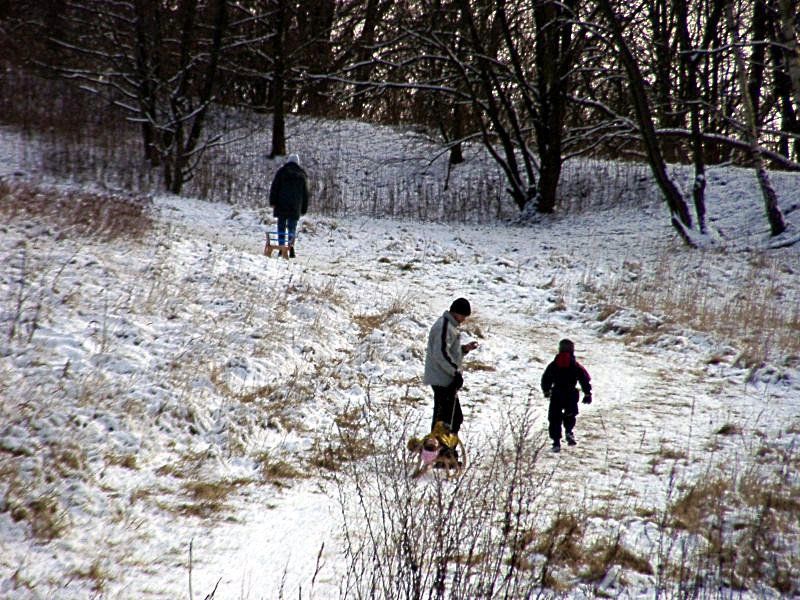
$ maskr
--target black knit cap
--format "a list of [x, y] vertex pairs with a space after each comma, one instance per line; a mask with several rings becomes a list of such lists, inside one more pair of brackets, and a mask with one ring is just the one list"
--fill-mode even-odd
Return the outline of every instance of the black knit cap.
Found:
[[450, 307], [449, 312], [459, 314], [465, 316], [470, 316], [471, 312], [470, 302], [464, 298], [458, 298], [454, 300]]
[[574, 344], [571, 340], [567, 339], [563, 339], [559, 342], [558, 351], [563, 352], [574, 353]]

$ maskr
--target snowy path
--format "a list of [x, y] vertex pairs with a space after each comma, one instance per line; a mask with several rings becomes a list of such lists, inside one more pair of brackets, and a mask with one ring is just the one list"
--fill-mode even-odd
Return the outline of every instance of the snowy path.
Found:
[[[672, 464], [679, 464], [687, 476], [707, 469], [714, 461], [733, 460], [742, 443], [789, 444], [784, 433], [798, 414], [796, 388], [744, 384], [745, 371], [732, 366], [732, 357], [690, 333], [663, 333], [639, 344], [604, 331], [585, 288], [612, 277], [627, 257], [669, 250], [667, 227], [650, 220], [633, 235], [619, 228], [615, 214], [581, 215], [584, 229], [576, 235], [569, 219], [529, 228], [452, 226], [359, 219], [304, 218], [296, 261], [263, 257], [263, 227], [252, 212], [180, 198], [158, 198], [159, 218], [170, 226], [162, 238], [110, 249], [87, 244], [71, 255], [70, 244], [39, 236], [30, 242], [32, 255], [67, 269], [57, 295], [31, 347], [18, 348], [14, 376], [21, 389], [48, 384], [55, 392], [63, 425], [94, 453], [136, 457], [134, 468], [86, 460], [103, 466], [76, 490], [86, 495], [69, 534], [47, 546], [24, 537], [24, 528], [0, 513], [11, 536], [0, 540], [0, 592], [17, 587], [15, 570], [36, 590], [51, 589], [53, 598], [73, 597], [93, 584], [75, 575], [97, 564], [108, 569], [108, 597], [161, 598], [186, 594], [188, 545], [192, 541], [194, 597], [205, 597], [220, 580], [220, 597], [296, 597], [299, 586], [308, 591], [319, 554], [318, 597], [338, 597], [339, 517], [335, 486], [322, 479], [296, 479], [286, 489], [253, 480], [253, 454], [274, 449], [303, 456], [330, 431], [334, 413], [364, 402], [367, 388], [372, 402], [390, 404], [409, 392], [422, 428], [430, 421], [431, 393], [420, 383], [428, 328], [457, 295], [469, 298], [475, 311], [464, 327], [481, 345], [466, 361], [462, 437], [476, 451], [505, 414], [533, 404], [545, 444], [547, 403], [539, 391], [539, 379], [560, 338], [570, 336], [593, 379], [595, 403], [581, 409], [577, 430], [579, 445], [541, 460], [541, 469], [554, 469], [565, 502], [613, 503], [644, 509], [663, 506]], [[300, 379], [314, 379], [298, 411], [307, 430], [277, 432], [263, 426], [264, 414], [246, 402], [229, 402], [217, 382], [244, 381], [256, 388], [299, 373]], [[191, 483], [252, 478], [214, 515], [186, 516]], [[112, 381], [106, 398], [86, 407], [60, 386], [84, 375]], [[45, 404], [30, 437], [61, 443], [62, 434]], [[366, 334], [354, 324], [358, 316], [386, 313], [391, 306], [401, 309]], [[714, 432], [729, 424], [742, 432], [735, 445]], [[280, 338], [263, 335], [272, 318], [279, 320]], [[19, 253], [10, 242], [26, 234], [8, 229], [9, 257]], [[275, 297], [298, 299], [298, 306], [276, 307]], [[206, 470], [171, 476], [193, 464]], [[272, 351], [279, 343], [288, 347], [280, 358]], [[239, 435], [247, 446], [229, 449]], [[341, 361], [339, 373], [325, 369]]]
[[[481, 330], [480, 349], [468, 357], [462, 398], [465, 414], [462, 438], [479, 437], [510, 409], [534, 402], [545, 439], [547, 403], [539, 391], [539, 379], [560, 338], [569, 337], [576, 342], [578, 358], [592, 374], [595, 403], [582, 406], [576, 430], [580, 444], [552, 458], [564, 463], [563, 479], [577, 499], [622, 494], [637, 505], [663, 506], [673, 462], [683, 466], [687, 475], [708, 469], [728, 455], [714, 455], [725, 444], [716, 432], [730, 423], [748, 434], [765, 427], [767, 437], [779, 435], [787, 420], [797, 415], [797, 404], [787, 395], [773, 398], [771, 422], [765, 422], [757, 397], [772, 392], [745, 385], [742, 371], [725, 364], [710, 365], [702, 349], [681, 336], [664, 336], [663, 347], [627, 346], [616, 337], [601, 334], [590, 313], [579, 310], [580, 298], [559, 299], [553, 280], [569, 290], [589, 271], [611, 272], [620, 265], [603, 263], [601, 257], [620, 257], [635, 253], [640, 238], [627, 239], [622, 231], [593, 241], [603, 248], [581, 260], [565, 259], [563, 250], [553, 248], [548, 239], [569, 239], [568, 224], [554, 224], [555, 232], [542, 229], [449, 227], [436, 225], [406, 227], [387, 222], [384, 237], [365, 241], [356, 224], [340, 223], [335, 241], [325, 252], [309, 239], [299, 263], [356, 282], [351, 290], [355, 310], [367, 310], [357, 301], [361, 297], [403, 297], [417, 320], [429, 325], [456, 295], [469, 297], [474, 311], [465, 328]], [[421, 327], [417, 344], [423, 350], [427, 330]], [[429, 417], [430, 401], [422, 409], [423, 422]], [[470, 363], [479, 363], [481, 370], [470, 369]], [[349, 250], [347, 240], [359, 240]], [[372, 223], [369, 232], [381, 230]], [[421, 391], [429, 401], [428, 389]], [[412, 265], [407, 271], [397, 266]]]
[[[176, 218], [196, 247], [219, 243], [249, 260], [267, 261], [273, 288], [301, 279], [335, 282], [336, 292], [346, 297], [350, 316], [380, 313], [395, 303], [403, 307], [404, 327], [388, 326], [376, 339], [378, 358], [368, 369], [374, 401], [389, 401], [402, 390], [391, 382], [420, 376], [428, 328], [454, 297], [467, 296], [475, 312], [465, 327], [482, 345], [467, 359], [462, 438], [478, 444], [505, 413], [533, 402], [545, 443], [547, 404], [539, 392], [539, 379], [561, 336], [576, 341], [578, 358], [592, 373], [595, 403], [582, 407], [577, 428], [579, 444], [541, 462], [543, 470], [557, 466], [555, 482], [566, 502], [606, 502], [644, 509], [663, 506], [671, 467], [675, 462], [701, 472], [716, 459], [707, 449], [719, 449], [713, 433], [728, 422], [744, 428], [754, 420], [752, 395], [762, 393], [744, 386], [739, 370], [705, 364], [703, 354], [685, 339], [667, 337], [662, 348], [628, 345], [602, 331], [577, 292], [584, 278], [614, 271], [626, 256], [637, 254], [637, 244], [653, 243], [618, 230], [615, 235], [572, 237], [568, 224], [552, 224], [552, 229], [456, 227], [358, 219], [306, 219], [296, 261], [261, 257], [263, 230], [247, 213], [232, 213], [229, 207], [198, 204], [209, 227], [197, 228], [190, 209], [182, 207]], [[283, 493], [257, 492], [244, 499], [235, 522], [214, 526], [214, 535], [196, 537], [196, 590], [209, 590], [221, 575], [225, 586], [239, 587], [259, 598], [261, 590], [308, 588], [316, 556], [324, 542], [323, 568], [316, 583], [322, 594], [334, 595], [337, 583], [337, 501], [330, 486], [299, 482]], [[794, 408], [785, 396], [774, 403], [777, 415], [764, 427], [774, 436]], [[428, 423], [431, 392], [417, 381], [414, 391], [423, 400], [418, 407], [420, 425]], [[551, 243], [551, 239], [575, 239], [577, 259]], [[357, 360], [359, 340], [350, 338], [349, 360]], [[416, 361], [398, 360], [397, 355], [409, 348]], [[597, 229], [614, 230], [600, 223]]]

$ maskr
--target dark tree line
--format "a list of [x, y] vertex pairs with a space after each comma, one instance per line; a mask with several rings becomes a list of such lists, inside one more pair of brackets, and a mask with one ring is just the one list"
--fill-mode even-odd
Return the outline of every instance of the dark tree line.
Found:
[[[273, 114], [271, 156], [286, 154], [286, 113], [355, 118], [424, 127], [441, 142], [456, 170], [466, 142], [482, 142], [505, 175], [509, 197], [521, 211], [554, 212], [563, 162], [579, 155], [644, 160], [651, 166], [677, 231], [691, 244], [691, 230], [705, 231], [705, 173], [707, 165], [730, 162], [752, 166], [764, 193], [765, 211], [774, 235], [785, 229], [777, 198], [769, 181], [768, 168], [800, 170], [800, 93], [799, 0], [496, 0], [0, 0], [0, 50], [17, 65], [70, 79], [124, 108], [141, 129], [143, 156], [162, 171], [167, 188], [177, 192], [191, 176], [204, 151], [221, 140], [208, 132], [206, 121], [211, 103], [233, 105]], [[666, 164], [679, 161], [694, 165], [695, 177], [691, 200], [669, 178]]]

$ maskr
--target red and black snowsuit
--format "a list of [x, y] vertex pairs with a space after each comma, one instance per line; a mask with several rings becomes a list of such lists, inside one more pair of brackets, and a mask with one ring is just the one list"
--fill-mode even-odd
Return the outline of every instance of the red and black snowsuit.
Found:
[[550, 398], [548, 414], [549, 426], [549, 435], [557, 445], [562, 436], [562, 423], [566, 432], [571, 432], [575, 425], [577, 416], [579, 412], [578, 407], [579, 393], [575, 383], [579, 383], [585, 397], [591, 398], [591, 391], [590, 376], [586, 369], [576, 361], [572, 353], [562, 351], [557, 354], [555, 358], [546, 368], [541, 379], [541, 387], [545, 395]]

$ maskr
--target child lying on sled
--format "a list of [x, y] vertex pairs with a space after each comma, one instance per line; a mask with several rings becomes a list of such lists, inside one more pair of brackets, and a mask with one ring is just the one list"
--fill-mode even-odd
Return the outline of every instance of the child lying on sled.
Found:
[[[456, 434], [452, 433], [448, 427], [441, 421], [437, 421], [432, 432], [427, 435], [422, 439], [411, 438], [408, 443], [408, 450], [417, 455], [416, 468], [410, 477], [416, 478], [428, 472], [430, 468], [443, 468], [448, 478], [452, 475], [458, 475], [466, 465], [466, 452], [463, 444]], [[460, 463], [458, 453], [459, 449], [464, 460]]]

